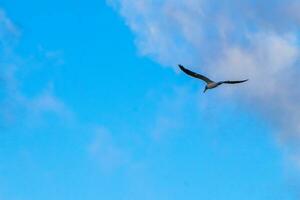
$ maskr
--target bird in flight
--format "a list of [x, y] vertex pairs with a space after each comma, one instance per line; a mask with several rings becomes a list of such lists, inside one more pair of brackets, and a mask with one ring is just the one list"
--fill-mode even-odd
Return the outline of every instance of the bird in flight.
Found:
[[206, 85], [204, 90], [203, 93], [205, 93], [207, 89], [212, 89], [217, 87], [222, 84], [233, 84], [242, 83], [248, 81], [248, 79], [235, 81], [221, 81], [217, 82], [213, 81], [206, 77], [200, 74], [194, 72], [187, 69], [181, 65], [178, 65], [181, 70], [188, 75], [193, 77], [196, 78], [200, 79], [206, 82]]

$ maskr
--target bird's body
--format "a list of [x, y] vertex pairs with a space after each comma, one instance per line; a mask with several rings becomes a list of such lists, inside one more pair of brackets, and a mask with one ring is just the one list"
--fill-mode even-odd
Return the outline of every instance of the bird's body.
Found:
[[212, 83], [209, 83], [206, 85], [207, 89], [212, 89], [217, 87], [218, 85], [218, 83], [214, 82], [210, 82]]
[[220, 85], [225, 83], [226, 84], [235, 84], [244, 82], [248, 81], [248, 79], [236, 81], [221, 81], [217, 82], [213, 81], [206, 77], [202, 75], [191, 71], [185, 68], [181, 65], [179, 65], [180, 69], [185, 73], [188, 75], [193, 77], [196, 78], [200, 79], [206, 82], [206, 84], [205, 88], [203, 92], [204, 92], [208, 89], [212, 89], [218, 87]]

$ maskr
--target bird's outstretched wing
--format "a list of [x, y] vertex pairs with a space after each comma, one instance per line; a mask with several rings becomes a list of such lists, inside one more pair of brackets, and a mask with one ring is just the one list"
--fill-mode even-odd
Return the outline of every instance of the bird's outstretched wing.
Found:
[[233, 84], [242, 83], [248, 81], [248, 79], [244, 79], [246, 80], [231, 81], [224, 81], [220, 82], [221, 84], [225, 83], [226, 84]]
[[213, 81], [206, 77], [202, 75], [191, 71], [185, 68], [181, 65], [178, 65], [181, 70], [185, 73], [195, 78], [201, 79], [202, 80], [206, 82], [207, 83], [212, 83]]

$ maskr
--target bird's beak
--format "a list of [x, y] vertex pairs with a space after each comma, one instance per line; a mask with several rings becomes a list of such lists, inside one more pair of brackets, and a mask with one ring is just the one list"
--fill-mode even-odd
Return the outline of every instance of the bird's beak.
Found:
[[205, 88], [203, 92], [204, 94], [206, 92], [207, 88]]

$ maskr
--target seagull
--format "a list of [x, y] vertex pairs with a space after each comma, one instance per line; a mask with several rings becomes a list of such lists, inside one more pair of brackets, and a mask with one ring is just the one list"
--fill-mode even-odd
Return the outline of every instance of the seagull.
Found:
[[206, 85], [204, 90], [203, 93], [205, 93], [207, 89], [212, 89], [217, 87], [222, 84], [233, 84], [242, 83], [248, 81], [248, 79], [235, 81], [221, 81], [217, 82], [213, 81], [206, 77], [200, 74], [194, 72], [187, 69], [181, 65], [178, 65], [181, 70], [188, 75], [193, 77], [196, 78], [200, 79], [206, 82]]

